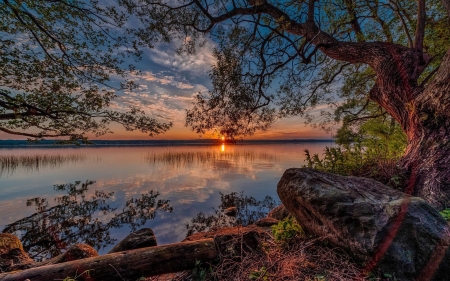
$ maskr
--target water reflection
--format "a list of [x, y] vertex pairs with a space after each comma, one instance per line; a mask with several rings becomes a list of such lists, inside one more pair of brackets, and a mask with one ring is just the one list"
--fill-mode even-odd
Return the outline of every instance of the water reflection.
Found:
[[[266, 217], [267, 213], [278, 205], [281, 204], [268, 195], [262, 200], [258, 200], [253, 197], [244, 195], [244, 192], [233, 192], [226, 194], [220, 193], [220, 197], [221, 203], [218, 208], [214, 208], [214, 214], [207, 216], [202, 212], [199, 212], [191, 221], [191, 223], [186, 224], [187, 232], [186, 236], [192, 235], [194, 233], [204, 231], [214, 230], [221, 227], [228, 227], [241, 225], [245, 226], [253, 223], [262, 218]], [[235, 217], [232, 217], [225, 215], [224, 210], [230, 207], [237, 207], [237, 213]]]
[[177, 151], [169, 151], [154, 153], [149, 153], [145, 156], [145, 160], [150, 164], [162, 164], [170, 167], [171, 168], [184, 168], [190, 166], [210, 166], [218, 163], [216, 162], [230, 161], [244, 165], [250, 163], [257, 161], [260, 161], [268, 163], [272, 163], [277, 160], [277, 156], [270, 153], [250, 151], [242, 151], [226, 152], [224, 143], [222, 145], [220, 151], [197, 151], [193, 152]]
[[74, 164], [86, 160], [86, 156], [82, 154], [69, 154], [67, 155], [0, 155], [0, 177], [4, 174], [11, 176], [15, 172], [39, 172], [40, 169], [46, 169], [44, 168], [52, 169], [57, 168], [66, 163]]
[[[313, 153], [321, 153], [324, 144], [249, 145], [240, 145], [224, 143], [224, 153], [221, 144], [213, 146], [116, 147], [50, 148], [17, 149], [13, 150], [0, 149], [0, 155], [8, 154], [21, 155], [86, 155], [86, 160], [81, 163], [67, 163], [56, 169], [40, 167], [39, 173], [22, 173], [18, 170], [11, 177], [0, 177], [0, 231], [9, 223], [15, 222], [36, 212], [34, 202], [29, 208], [25, 207], [27, 199], [36, 197], [47, 198], [49, 203], [48, 209], [57, 204], [53, 199], [68, 193], [54, 190], [53, 185], [89, 178], [97, 180], [84, 195], [88, 201], [96, 190], [115, 193], [107, 202], [113, 207], [122, 208], [128, 198], [137, 198], [151, 190], [156, 190], [161, 194], [158, 198], [168, 199], [175, 210], [171, 213], [158, 213], [155, 219], [146, 222], [145, 227], [152, 227], [160, 245], [181, 241], [185, 238], [187, 223], [200, 212], [204, 212], [206, 217], [214, 213], [211, 207], [218, 207], [221, 203], [220, 191], [225, 194], [244, 191], [246, 196], [264, 200], [262, 196], [267, 194], [277, 199], [276, 186], [284, 171], [288, 168], [301, 166], [303, 162], [303, 150], [307, 148]], [[120, 240], [129, 233], [129, 226], [119, 229], [111, 229], [111, 237]], [[105, 253], [112, 247], [108, 244], [100, 253]], [[114, 215], [100, 217], [105, 222]]]
[[154, 219], [157, 212], [162, 211], [173, 212], [168, 200], [157, 199], [159, 193], [152, 190], [138, 198], [129, 198], [121, 210], [110, 206], [110, 202], [113, 198], [114, 192], [95, 191], [94, 195], [88, 197], [86, 193], [94, 181], [87, 181], [83, 183], [78, 182], [53, 186], [56, 191], [68, 193], [55, 198], [57, 205], [50, 207], [46, 198], [38, 197], [27, 200], [26, 206], [35, 206], [36, 213], [8, 225], [4, 228], [3, 233], [12, 233], [20, 237], [25, 250], [36, 260], [40, 261], [60, 254], [71, 245], [78, 243], [87, 243], [98, 250], [114, 243], [117, 240], [110, 237], [110, 229], [118, 229], [128, 225], [131, 231], [135, 231], [150, 219]]

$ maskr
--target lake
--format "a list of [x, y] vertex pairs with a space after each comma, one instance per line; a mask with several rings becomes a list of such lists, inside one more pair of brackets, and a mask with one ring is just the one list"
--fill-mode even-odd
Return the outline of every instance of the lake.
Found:
[[284, 142], [249, 142], [233, 144], [209, 143], [193, 144], [183, 143], [125, 146], [98, 145], [86, 147], [24, 146], [14, 147], [7, 146], [0, 148], [0, 229], [15, 233], [29, 246], [28, 250], [37, 254], [47, 247], [48, 240], [59, 240], [57, 247], [63, 248], [72, 243], [84, 241], [99, 248], [99, 253], [106, 253], [116, 241], [122, 239], [134, 229], [149, 227], [153, 229], [159, 245], [181, 241], [186, 237], [187, 225], [202, 212], [207, 216], [215, 213], [228, 194], [245, 199], [250, 207], [256, 208], [255, 201], [263, 201], [267, 195], [271, 205], [280, 203], [275, 188], [285, 169], [304, 166], [304, 150], [308, 149], [312, 153], [322, 154], [324, 146], [331, 146], [331, 142]]

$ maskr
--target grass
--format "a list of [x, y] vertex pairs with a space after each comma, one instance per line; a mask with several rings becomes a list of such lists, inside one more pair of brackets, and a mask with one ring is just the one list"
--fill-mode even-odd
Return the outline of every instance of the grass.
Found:
[[67, 155], [0, 155], [0, 177], [4, 174], [10, 175], [17, 171], [17, 170], [27, 172], [34, 172], [44, 168], [55, 168], [59, 167], [65, 163], [75, 163], [83, 161], [86, 159], [86, 156], [81, 154], [71, 154]]
[[260, 161], [267, 163], [272, 163], [276, 161], [277, 157], [269, 153], [258, 153], [246, 151], [239, 152], [215, 152], [211, 151], [201, 152], [172, 152], [168, 151], [168, 152], [148, 154], [144, 159], [150, 164], [161, 164], [170, 166], [174, 168], [181, 168], [195, 164], [198, 165], [225, 165], [224, 161], [231, 161], [237, 163], [246, 164], [250, 162]]

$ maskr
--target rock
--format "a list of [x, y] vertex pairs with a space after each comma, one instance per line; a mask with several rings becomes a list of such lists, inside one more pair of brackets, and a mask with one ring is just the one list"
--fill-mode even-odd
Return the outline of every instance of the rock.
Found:
[[17, 270], [26, 269], [32, 267], [36, 262], [30, 258], [28, 254], [24, 251], [23, 246], [19, 238], [14, 235], [7, 233], [0, 233], [0, 272], [7, 272]]
[[150, 228], [144, 228], [130, 234], [127, 236], [110, 250], [107, 254], [113, 253], [142, 248], [149, 247], [157, 246], [156, 238], [153, 232]]
[[37, 263], [29, 257], [29, 255], [24, 251], [18, 248], [14, 248], [0, 255], [0, 272], [7, 272], [26, 269], [30, 268], [35, 267]]
[[268, 218], [272, 218], [280, 221], [284, 219], [290, 215], [289, 211], [286, 208], [283, 204], [280, 204], [280, 205], [276, 207], [269, 212], [267, 216]]
[[449, 233], [447, 223], [437, 211], [421, 198], [409, 196], [403, 193], [387, 187], [371, 179], [340, 176], [305, 168], [300, 169], [288, 169], [284, 174], [278, 184], [277, 191], [282, 202], [289, 212], [294, 215], [305, 231], [320, 236], [327, 236], [330, 243], [345, 249], [353, 256], [355, 260], [363, 264], [366, 272], [377, 271], [394, 276], [398, 280], [450, 280], [448, 267], [450, 263], [449, 242]]
[[3, 254], [8, 252], [13, 249], [17, 248], [23, 251], [24, 250], [21, 242], [19, 238], [12, 234], [8, 233], [0, 233], [0, 254]]
[[53, 258], [40, 262], [36, 262], [32, 259], [29, 256], [23, 249], [23, 247], [19, 239], [13, 235], [4, 233], [0, 233], [0, 243], [1, 247], [0, 258], [0, 272], [7, 272], [19, 270], [23, 270], [47, 265], [61, 263], [98, 256], [98, 254], [96, 250], [90, 246], [85, 244], [77, 244], [72, 246], [64, 253]]
[[265, 235], [265, 230], [255, 225], [250, 225], [245, 227], [240, 226], [236, 227], [224, 227], [214, 231], [204, 232], [199, 232], [192, 235], [183, 240], [183, 242], [190, 241], [195, 241], [208, 238], [214, 238], [214, 241], [220, 252], [222, 256], [229, 256], [233, 257], [240, 256], [244, 252], [255, 250], [259, 247], [259, 238]]
[[255, 222], [255, 225], [262, 227], [269, 227], [273, 225], [278, 224], [279, 220], [272, 218], [263, 218]]
[[66, 252], [59, 256], [58, 263], [66, 262], [71, 261], [82, 259], [99, 256], [99, 255], [95, 249], [88, 245], [84, 244], [76, 244], [72, 246], [66, 251]]
[[233, 217], [237, 215], [238, 209], [235, 207], [228, 207], [230, 208], [226, 208], [224, 211], [224, 213], [225, 215]]
[[99, 256], [96, 250], [92, 247], [86, 244], [76, 244], [74, 245], [73, 245], [63, 253], [57, 256], [39, 263], [37, 263], [32, 267], [38, 267], [46, 265], [56, 264], [83, 259]]

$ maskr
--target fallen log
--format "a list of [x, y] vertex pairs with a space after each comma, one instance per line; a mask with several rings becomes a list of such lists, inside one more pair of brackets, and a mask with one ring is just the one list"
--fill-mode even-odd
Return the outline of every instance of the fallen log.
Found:
[[213, 239], [205, 239], [197, 241], [185, 242], [126, 251], [62, 263], [43, 266], [17, 272], [0, 274], [0, 281], [13, 281], [30, 279], [28, 280], [32, 281], [62, 280], [68, 277], [72, 278], [77, 277], [83, 280], [136, 280], [141, 277], [147, 277], [194, 268], [196, 261], [206, 262], [216, 258], [217, 254], [215, 244]]

